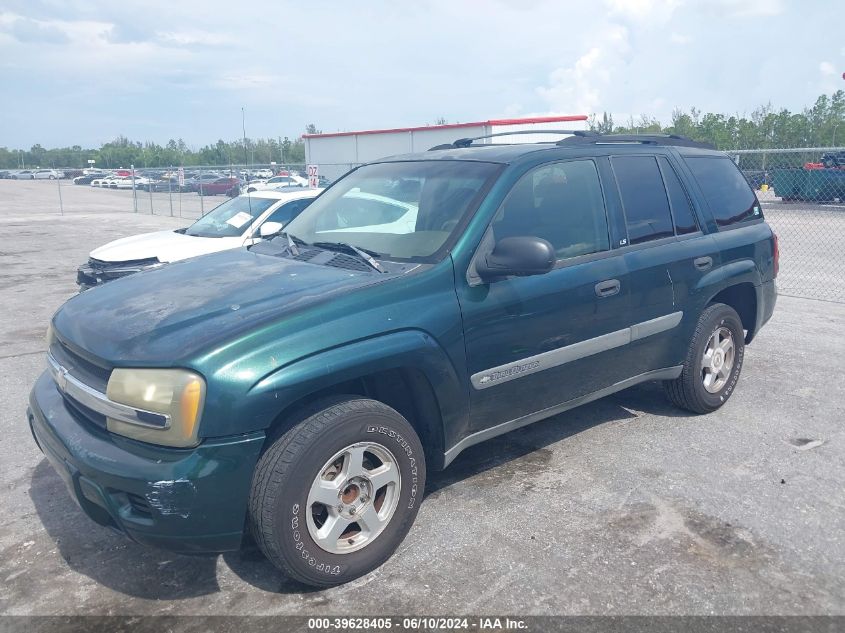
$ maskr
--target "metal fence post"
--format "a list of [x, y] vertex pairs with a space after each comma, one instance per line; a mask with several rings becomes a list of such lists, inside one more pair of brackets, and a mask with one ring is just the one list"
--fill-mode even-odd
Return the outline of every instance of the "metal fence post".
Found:
[[199, 168], [198, 187], [198, 193], [200, 197], [201, 217], [204, 216], [203, 186], [203, 179], [202, 181], [203, 171], [202, 167]]
[[149, 196], [151, 215], [154, 215], [153, 199], [152, 192], [152, 187], [149, 182], [149, 177], [147, 177], [148, 182], [147, 184], [147, 188]]
[[63, 215], [63, 206], [61, 190], [61, 177], [57, 176], [56, 180], [57, 182], [60, 211], [60, 215]]
[[168, 174], [168, 189], [170, 209], [170, 216], [173, 217], [173, 212], [172, 189], [172, 175], [173, 169], [171, 164]]
[[135, 173], [134, 164], [129, 167], [131, 167], [132, 184], [133, 198], [133, 212], [136, 213], [138, 212], [137, 199], [137, 192], [135, 178]]

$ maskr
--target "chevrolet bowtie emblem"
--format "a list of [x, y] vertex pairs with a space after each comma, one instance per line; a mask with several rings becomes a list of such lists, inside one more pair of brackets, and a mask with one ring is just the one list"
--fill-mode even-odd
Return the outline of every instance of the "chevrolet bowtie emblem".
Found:
[[57, 373], [56, 378], [56, 382], [58, 387], [61, 391], [65, 392], [67, 388], [67, 381], [68, 371], [64, 366], [60, 366]]

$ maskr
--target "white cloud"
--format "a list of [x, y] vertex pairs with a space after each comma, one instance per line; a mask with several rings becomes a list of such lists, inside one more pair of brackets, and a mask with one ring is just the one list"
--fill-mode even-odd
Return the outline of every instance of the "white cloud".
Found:
[[235, 38], [225, 33], [215, 33], [204, 31], [165, 31], [156, 33], [157, 40], [164, 44], [171, 44], [179, 46], [208, 46], [217, 47], [234, 45], [237, 41]]
[[615, 74], [622, 71], [629, 48], [628, 31], [624, 26], [612, 25], [603, 30], [600, 35], [601, 41], [581, 55], [572, 65], [557, 68], [550, 73], [548, 85], [538, 88], [537, 92], [547, 103], [553, 109], [580, 114], [588, 114], [600, 109], [605, 95], [603, 93]]
[[833, 64], [827, 61], [822, 61], [819, 65], [819, 70], [823, 76], [831, 76], [836, 74], [836, 69]]
[[617, 16], [635, 20], [646, 21], [665, 20], [669, 18], [674, 10], [681, 4], [680, 0], [605, 0], [612, 18]]
[[670, 41], [674, 44], [683, 45], [688, 44], [693, 41], [690, 36], [675, 32], [670, 34]]
[[784, 0], [718, 0], [711, 5], [719, 12], [723, 12], [729, 17], [737, 17], [742, 18], [757, 17], [776, 16], [781, 14], [787, 9]]

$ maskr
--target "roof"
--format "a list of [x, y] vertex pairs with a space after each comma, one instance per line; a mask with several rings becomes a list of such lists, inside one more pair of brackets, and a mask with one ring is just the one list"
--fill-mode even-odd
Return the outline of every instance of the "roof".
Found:
[[365, 135], [444, 130], [486, 126], [494, 127], [504, 126], [583, 121], [588, 119], [587, 115], [565, 115], [563, 116], [556, 116], [504, 119], [493, 119], [485, 121], [399, 128], [367, 130], [313, 134], [303, 134], [301, 138], [320, 138]]
[[569, 137], [557, 142], [551, 142], [504, 144], [484, 144], [461, 147], [438, 146], [428, 151], [403, 154], [386, 157], [370, 162], [394, 162], [424, 160], [463, 160], [505, 163], [510, 163], [523, 156], [542, 151], [560, 150], [564, 151], [579, 150], [594, 155], [601, 155], [625, 153], [638, 153], [661, 148], [671, 147], [685, 154], [696, 155], [723, 155], [719, 151], [682, 137], [656, 136], [624, 137], [620, 136], [591, 134], [581, 137]]
[[487, 144], [468, 147], [418, 152], [396, 155], [370, 161], [374, 163], [422, 160], [468, 160], [503, 163], [508, 163], [522, 156], [535, 151], [548, 150], [556, 147], [554, 143], [524, 143], [520, 144]]

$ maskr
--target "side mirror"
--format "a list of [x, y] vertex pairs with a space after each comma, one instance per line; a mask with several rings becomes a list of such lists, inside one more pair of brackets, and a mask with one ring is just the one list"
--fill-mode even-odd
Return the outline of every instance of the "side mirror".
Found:
[[260, 226], [259, 231], [259, 237], [266, 239], [272, 237], [276, 235], [282, 231], [284, 226], [283, 223], [271, 221], [267, 221]]
[[492, 251], [484, 257], [479, 258], [476, 262], [476, 272], [483, 281], [488, 282], [510, 276], [528, 276], [544, 274], [550, 271], [554, 267], [556, 259], [554, 249], [548, 241], [535, 237], [520, 237], [504, 238], [496, 243]]

